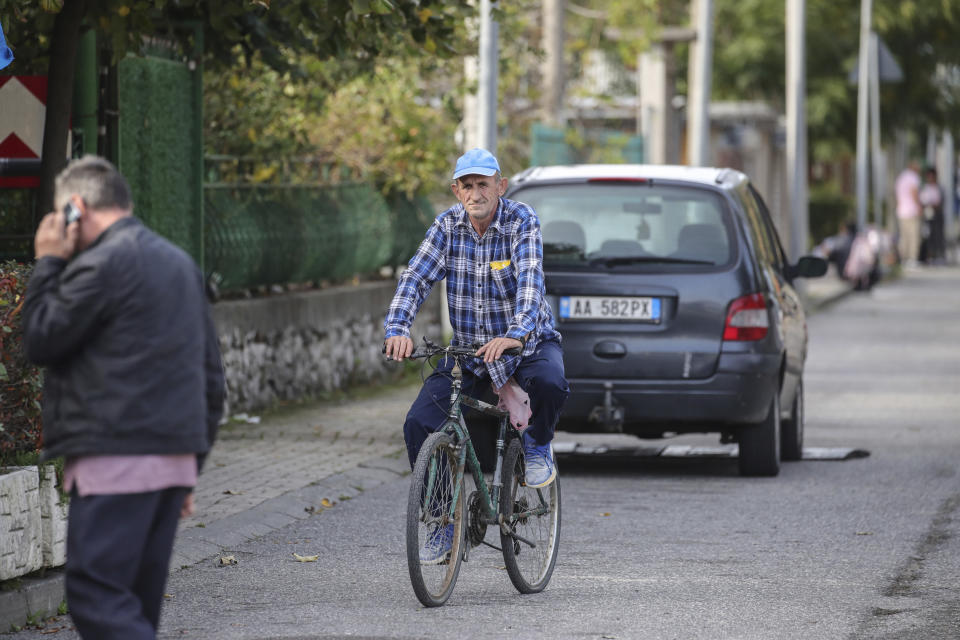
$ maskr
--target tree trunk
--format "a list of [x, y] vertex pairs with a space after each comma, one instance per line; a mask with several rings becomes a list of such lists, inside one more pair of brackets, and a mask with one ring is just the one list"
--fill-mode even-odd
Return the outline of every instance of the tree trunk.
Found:
[[71, 113], [77, 52], [81, 22], [87, 10], [87, 0], [68, 0], [55, 19], [51, 42], [48, 76], [48, 87], [40, 172], [40, 181], [37, 202], [37, 219], [52, 210], [55, 176], [65, 167], [69, 154], [67, 145]]

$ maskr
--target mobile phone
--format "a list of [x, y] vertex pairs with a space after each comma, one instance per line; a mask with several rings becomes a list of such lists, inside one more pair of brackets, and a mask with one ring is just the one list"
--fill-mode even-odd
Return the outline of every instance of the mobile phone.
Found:
[[72, 201], [68, 201], [63, 209], [65, 220], [65, 226], [68, 226], [79, 219], [81, 215], [81, 211]]

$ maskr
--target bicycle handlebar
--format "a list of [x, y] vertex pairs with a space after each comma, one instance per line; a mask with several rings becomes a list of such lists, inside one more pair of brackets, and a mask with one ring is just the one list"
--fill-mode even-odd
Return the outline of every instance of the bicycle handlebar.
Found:
[[[484, 343], [475, 343], [471, 346], [455, 345], [440, 346], [432, 342], [425, 337], [423, 339], [424, 344], [416, 348], [408, 357], [411, 359], [428, 358], [436, 355], [450, 355], [456, 357], [468, 357], [481, 358], [484, 356], [477, 356], [476, 352]], [[503, 355], [508, 355], [517, 356], [522, 355], [523, 347], [511, 347], [503, 351]], [[386, 345], [384, 345], [381, 352], [386, 353]]]

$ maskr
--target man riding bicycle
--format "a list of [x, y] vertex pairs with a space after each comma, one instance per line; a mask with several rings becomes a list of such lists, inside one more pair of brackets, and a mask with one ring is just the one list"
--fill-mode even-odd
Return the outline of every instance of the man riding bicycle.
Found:
[[[503, 198], [508, 182], [501, 174], [497, 160], [488, 150], [472, 149], [457, 160], [451, 188], [459, 203], [438, 215], [401, 278], [384, 322], [386, 356], [402, 361], [414, 351], [409, 329], [416, 313], [435, 283], [445, 278], [454, 345], [482, 344], [475, 354], [483, 360], [468, 361], [463, 372], [463, 393], [475, 394], [491, 383], [500, 394], [511, 377], [529, 395], [533, 422], [523, 433], [526, 484], [530, 487], [546, 487], [556, 478], [556, 470], [551, 444], [559, 414], [570, 390], [564, 375], [560, 334], [555, 330], [552, 311], [546, 301], [542, 263], [543, 250], [539, 221], [531, 206]], [[424, 440], [443, 424], [450, 399], [449, 367], [442, 365], [428, 377], [405, 419], [404, 434], [412, 469]], [[421, 555], [421, 560], [442, 559], [451, 548], [452, 524], [429, 540]], [[522, 347], [521, 356], [503, 356], [505, 349]]]

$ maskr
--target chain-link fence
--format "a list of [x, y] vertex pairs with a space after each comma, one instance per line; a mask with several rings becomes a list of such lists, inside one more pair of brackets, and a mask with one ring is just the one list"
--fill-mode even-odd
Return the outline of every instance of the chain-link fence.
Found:
[[410, 198], [400, 195], [385, 197], [374, 186], [358, 180], [349, 179], [326, 184], [252, 183], [236, 182], [232, 183], [208, 182], [204, 188], [205, 248], [206, 269], [217, 281], [221, 290], [235, 290], [266, 285], [318, 281], [341, 281], [355, 276], [375, 273], [385, 265], [395, 266], [408, 260], [421, 240], [434, 215], [426, 198]]

